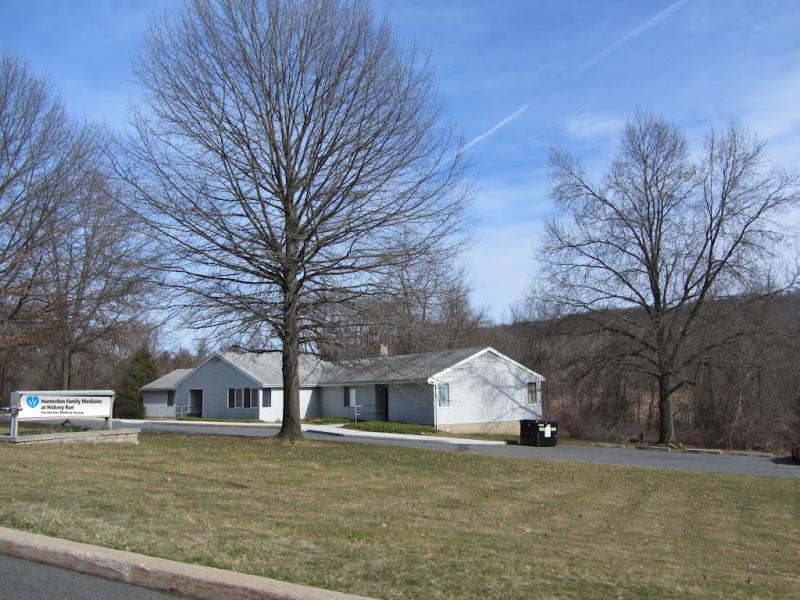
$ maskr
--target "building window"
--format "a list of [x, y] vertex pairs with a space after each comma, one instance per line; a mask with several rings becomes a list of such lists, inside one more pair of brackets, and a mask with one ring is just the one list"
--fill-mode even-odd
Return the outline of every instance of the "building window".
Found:
[[228, 388], [228, 408], [246, 408], [244, 409], [258, 408], [258, 388]]
[[538, 391], [538, 386], [536, 382], [529, 382], [527, 385], [527, 405], [535, 405], [539, 404]]
[[443, 407], [449, 407], [450, 403], [449, 396], [449, 384], [445, 383], [437, 384], [438, 406]]
[[175, 391], [168, 391], [167, 394], [167, 399], [166, 406], [171, 407], [175, 405], [175, 401], [174, 399], [175, 395]]
[[262, 389], [262, 395], [261, 406], [264, 408], [271, 408], [272, 404], [271, 403], [271, 389]]
[[344, 407], [352, 407], [356, 406], [356, 389], [352, 387], [344, 387]]

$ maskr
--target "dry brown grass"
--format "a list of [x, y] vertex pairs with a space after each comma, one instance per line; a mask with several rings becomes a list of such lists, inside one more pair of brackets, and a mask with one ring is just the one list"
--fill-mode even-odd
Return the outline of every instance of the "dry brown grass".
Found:
[[3, 525], [106, 546], [384, 598], [703, 598], [796, 597], [800, 588], [800, 482], [792, 480], [583, 465], [365, 445], [306, 441], [292, 446], [267, 439], [143, 434], [139, 447], [121, 445], [17, 448], [0, 446], [3, 482], [0, 492], [0, 521]]

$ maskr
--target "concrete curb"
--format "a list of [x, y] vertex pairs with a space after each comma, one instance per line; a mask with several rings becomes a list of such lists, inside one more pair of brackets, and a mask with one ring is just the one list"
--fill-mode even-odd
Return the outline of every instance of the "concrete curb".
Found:
[[111, 549], [0, 527], [0, 553], [153, 589], [181, 594], [193, 598], [205, 600], [364, 600], [365, 597], [284, 582], [277, 580], [208, 567], [183, 563], [134, 553]]
[[638, 450], [660, 451], [661, 452], [669, 452], [671, 451], [670, 447], [664, 446], [654, 446], [642, 445], [638, 445], [634, 447]]
[[629, 446], [623, 443], [607, 442], [592, 442], [589, 444], [593, 447], [616, 448], [628, 448]]
[[767, 452], [739, 450], [731, 450], [723, 452], [725, 454], [735, 456], [761, 457], [770, 458], [778, 457], [781, 456], [771, 453]]

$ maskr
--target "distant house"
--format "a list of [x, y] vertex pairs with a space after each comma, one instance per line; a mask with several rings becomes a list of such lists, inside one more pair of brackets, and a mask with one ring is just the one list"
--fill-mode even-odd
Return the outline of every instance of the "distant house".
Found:
[[[359, 420], [383, 420], [426, 424], [454, 432], [516, 431], [518, 419], [542, 417], [541, 393], [542, 376], [489, 347], [362, 359], [335, 365], [304, 354], [300, 362], [300, 410], [302, 418], [335, 417], [353, 418], [357, 414]], [[257, 419], [274, 423], [281, 420], [283, 408], [281, 357], [275, 353], [250, 353], [222, 352], [213, 355], [193, 370], [174, 371], [142, 388], [146, 417], [191, 415], [212, 418]]]

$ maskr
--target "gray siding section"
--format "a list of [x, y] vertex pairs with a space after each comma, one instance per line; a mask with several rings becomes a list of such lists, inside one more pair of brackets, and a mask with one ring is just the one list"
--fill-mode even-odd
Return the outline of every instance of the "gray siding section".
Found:
[[[433, 424], [433, 398], [431, 386], [427, 384], [389, 384], [388, 389], [388, 420], [412, 423]], [[341, 417], [352, 419], [354, 414], [353, 407], [344, 407], [344, 386], [326, 386], [321, 388], [320, 399], [321, 416], [328, 417]], [[359, 420], [373, 420], [377, 418], [375, 385], [355, 385], [359, 416]]]
[[[344, 386], [325, 386], [320, 389], [318, 409], [320, 412], [315, 416], [334, 417], [341, 417], [351, 419], [355, 416], [353, 407], [344, 407]], [[356, 402], [358, 406], [359, 420], [376, 420], [375, 385], [359, 385], [355, 387], [356, 391]]]
[[409, 384], [390, 384], [388, 388], [389, 395], [388, 404], [388, 420], [393, 421], [434, 425], [434, 410], [432, 386], [426, 383], [411, 383]]
[[[438, 425], [465, 423], [480, 423], [506, 421], [513, 421], [526, 418], [541, 418], [541, 380], [536, 376], [505, 359], [488, 352], [448, 372], [436, 379], [437, 383], [449, 383], [450, 407], [438, 407]], [[538, 405], [527, 405], [527, 382], [537, 382]]]
[[[363, 421], [372, 420], [376, 420], [377, 416], [375, 393], [375, 385], [360, 385], [356, 386], [356, 402], [359, 407], [358, 410], [359, 415], [358, 419]], [[350, 410], [352, 415], [352, 407]]]
[[175, 406], [167, 407], [167, 401], [168, 391], [142, 391], [144, 410], [144, 416], [148, 418], [175, 418]]
[[343, 386], [326, 386], [321, 388], [320, 398], [321, 416], [328, 417], [336, 417], [353, 418], [353, 408], [344, 406], [344, 395]]
[[245, 375], [241, 372], [218, 358], [214, 357], [199, 367], [180, 383], [176, 392], [176, 406], [189, 407], [189, 389], [203, 389], [203, 418], [259, 419], [259, 408], [243, 409], [227, 409], [227, 388], [261, 388], [260, 383]]

